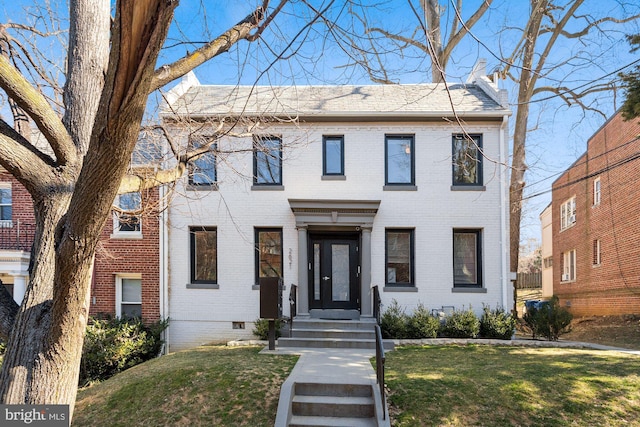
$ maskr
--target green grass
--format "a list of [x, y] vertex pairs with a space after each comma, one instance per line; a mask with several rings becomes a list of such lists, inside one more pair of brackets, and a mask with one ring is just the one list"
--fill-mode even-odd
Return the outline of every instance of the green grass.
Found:
[[104, 382], [79, 391], [73, 421], [73, 426], [237, 426], [273, 426], [277, 409], [280, 387], [297, 361], [296, 356], [275, 356], [258, 354], [262, 347], [250, 347], [232, 348], [212, 346], [199, 348], [162, 357], [134, 367]]
[[499, 347], [479, 345], [451, 346], [401, 347], [387, 354], [386, 368], [386, 382], [389, 389], [393, 426], [576, 426], [619, 426], [640, 425], [640, 357], [616, 352], [601, 352], [588, 350]]
[[[393, 426], [640, 426], [640, 357], [616, 352], [551, 348], [530, 348], [469, 345], [465, 346], [445, 346], [401, 347], [387, 354], [386, 377]], [[259, 347], [232, 348], [215, 345], [165, 356], [130, 369], [104, 382], [79, 391], [73, 426], [274, 426], [280, 388], [298, 359], [294, 356], [259, 355]]]

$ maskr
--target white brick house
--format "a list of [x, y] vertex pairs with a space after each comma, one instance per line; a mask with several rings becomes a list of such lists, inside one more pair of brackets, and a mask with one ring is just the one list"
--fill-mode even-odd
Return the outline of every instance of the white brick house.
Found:
[[[204, 86], [189, 74], [167, 97], [173, 114], [163, 113], [163, 119], [180, 138], [215, 137], [214, 169], [204, 158], [195, 163], [195, 173], [178, 184], [168, 211], [166, 251], [168, 274], [169, 351], [173, 351], [208, 342], [251, 336], [252, 322], [259, 317], [259, 284], [262, 277], [279, 276], [285, 285], [285, 315], [290, 315], [287, 301], [292, 283], [298, 286], [298, 312], [293, 315], [302, 317], [343, 310], [372, 316], [372, 286], [378, 285], [385, 307], [394, 299], [410, 311], [420, 302], [430, 309], [445, 306], [482, 308], [482, 304], [511, 307], [512, 293], [508, 270], [507, 123], [509, 112], [504, 91], [498, 90], [479, 67], [467, 85], [434, 85], [254, 87]], [[224, 117], [229, 135], [218, 136], [214, 129]], [[249, 123], [261, 122], [240, 138], [229, 134], [246, 132]], [[449, 94], [463, 127], [458, 123], [452, 111]]]

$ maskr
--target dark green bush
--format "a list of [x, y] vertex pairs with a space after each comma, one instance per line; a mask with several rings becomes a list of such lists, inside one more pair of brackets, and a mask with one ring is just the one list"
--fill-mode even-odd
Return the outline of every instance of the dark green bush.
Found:
[[412, 314], [408, 319], [407, 332], [408, 337], [413, 339], [432, 338], [436, 338], [440, 325], [439, 319], [431, 315], [429, 311], [425, 308], [423, 304], [419, 304]]
[[[261, 340], [268, 340], [269, 323], [268, 319], [258, 319], [254, 321], [254, 328], [251, 332]], [[275, 321], [275, 337], [276, 339], [282, 336], [281, 330], [284, 324], [283, 320], [277, 319]]]
[[510, 339], [513, 335], [516, 324], [516, 319], [511, 314], [504, 311], [501, 307], [491, 310], [489, 306], [483, 305], [483, 314], [480, 320], [480, 336], [485, 338]]
[[408, 327], [409, 321], [409, 317], [403, 308], [401, 308], [397, 301], [393, 299], [387, 310], [385, 310], [381, 316], [380, 324], [383, 338], [388, 339], [402, 339], [409, 338]]
[[101, 381], [109, 378], [117, 373], [157, 356], [162, 347], [161, 333], [168, 327], [168, 320], [159, 321], [147, 326], [138, 319], [120, 318], [110, 319], [91, 319], [88, 325], [84, 341], [79, 384], [84, 385], [94, 381]]
[[543, 305], [539, 308], [532, 308], [528, 309], [523, 318], [528, 328], [531, 331], [533, 338], [540, 336], [544, 337], [551, 341], [557, 341], [560, 335], [570, 332], [571, 328], [572, 314], [565, 308], [560, 306], [559, 300], [557, 296], [553, 296], [548, 302], [548, 304]]
[[480, 322], [471, 307], [467, 310], [461, 310], [463, 311], [455, 310], [445, 318], [445, 323], [441, 326], [440, 333], [442, 337], [459, 338], [475, 338], [478, 336], [480, 329]]

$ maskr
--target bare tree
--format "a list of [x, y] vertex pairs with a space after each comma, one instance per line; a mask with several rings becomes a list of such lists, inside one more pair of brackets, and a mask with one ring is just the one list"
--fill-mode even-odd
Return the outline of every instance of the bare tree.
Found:
[[[360, 66], [366, 71], [372, 81], [386, 84], [395, 83], [394, 75], [402, 71], [393, 69], [392, 63], [396, 62], [405, 73], [409, 58], [428, 58], [432, 83], [440, 83], [446, 81], [446, 70], [455, 49], [470, 32], [473, 26], [478, 23], [490, 7], [494, 0], [483, 0], [468, 17], [463, 17], [463, 0], [457, 0], [448, 5], [437, 0], [420, 0], [417, 7], [410, 1], [402, 4], [408, 8], [405, 15], [410, 17], [411, 26], [407, 29], [389, 28], [371, 18], [373, 8], [379, 9], [376, 13], [378, 17], [386, 15], [386, 8], [398, 7], [397, 5], [382, 1], [366, 8], [354, 1], [347, 2], [350, 21], [324, 18], [330, 35], [343, 50], [350, 60], [346, 67]], [[418, 59], [418, 69], [423, 61]], [[389, 25], [389, 21], [383, 23]]]
[[[28, 79], [8, 56], [0, 55], [0, 88], [31, 120], [45, 139], [52, 154], [39, 149], [6, 121], [0, 119], [0, 164], [25, 186], [33, 198], [36, 221], [35, 243], [32, 249], [29, 281], [23, 303], [19, 308], [0, 286], [0, 336], [9, 339], [0, 379], [0, 395], [3, 403], [70, 404], [73, 413], [83, 338], [88, 316], [89, 281], [90, 269], [100, 233], [110, 213], [113, 201], [127, 172], [149, 94], [186, 73], [202, 63], [227, 51], [241, 40], [257, 40], [264, 29], [287, 2], [283, 0], [272, 10], [266, 0], [245, 19], [176, 62], [157, 67], [157, 58], [165, 42], [178, 2], [158, 0], [118, 0], [111, 15], [110, 2], [70, 0], [70, 6], [66, 78], [63, 90], [63, 117], [59, 116], [47, 93]], [[137, 183], [128, 190], [139, 190], [145, 180], [132, 180]], [[3, 49], [10, 53], [11, 41], [4, 38]], [[154, 183], [165, 182], [164, 177], [156, 177]]]
[[[447, 81], [447, 65], [453, 59], [458, 63], [463, 61], [454, 55], [463, 38], [490, 54], [500, 64], [495, 74], [509, 80], [516, 95], [510, 187], [510, 271], [517, 272], [518, 263], [523, 193], [525, 188], [526, 158], [526, 142], [532, 103], [544, 100], [560, 100], [565, 107], [574, 106], [585, 111], [606, 116], [602, 108], [601, 96], [608, 96], [618, 88], [615, 52], [622, 38], [621, 24], [637, 22], [640, 17], [640, 9], [637, 4], [620, 0], [602, 7], [592, 4], [584, 5], [584, 0], [530, 0], [528, 13], [524, 13], [518, 2], [516, 11], [507, 9], [514, 4], [503, 3], [499, 8], [492, 6], [492, 1], [483, 1], [466, 19], [462, 12], [463, 0], [444, 2], [433, 0], [421, 0], [419, 8], [409, 1], [404, 15], [414, 15], [419, 25], [410, 29], [388, 29], [370, 24], [366, 14], [354, 12], [366, 36], [360, 36], [334, 25], [330, 26], [331, 32], [351, 57], [350, 66], [357, 65], [363, 67], [373, 81], [393, 84], [395, 74], [407, 69], [413, 72], [425, 66], [420, 57], [428, 59], [433, 82]], [[482, 21], [487, 28], [496, 28], [490, 39], [477, 37], [473, 27]], [[395, 70], [391, 68], [387, 56], [395, 54], [401, 57]], [[580, 74], [589, 75], [580, 82], [576, 76]], [[486, 17], [487, 10], [494, 10], [494, 16]], [[448, 36], [443, 36], [442, 28], [449, 28]], [[548, 102], [556, 110], [559, 103]], [[535, 111], [539, 121], [543, 112]], [[445, 21], [446, 11], [452, 20]], [[504, 21], [499, 21], [502, 14]]]
[[[514, 123], [510, 189], [510, 271], [517, 271], [519, 253], [523, 195], [525, 187], [526, 157], [526, 144], [531, 104], [537, 96], [545, 93], [559, 98], [569, 105], [576, 105], [585, 110], [598, 110], [598, 106], [593, 101], [592, 95], [601, 92], [610, 92], [616, 88], [611, 79], [594, 80], [574, 88], [568, 86], [565, 82], [571, 80], [570, 76], [587, 66], [596, 69], [602, 66], [601, 54], [615, 44], [619, 37], [613, 38], [610, 34], [614, 31], [606, 28], [605, 24], [619, 24], [639, 20], [638, 7], [634, 8], [636, 13], [618, 18], [614, 16], [596, 16], [580, 13], [584, 0], [559, 1], [547, 0], [530, 0], [530, 17], [521, 31], [521, 35], [511, 54], [504, 57], [502, 74], [512, 80], [517, 86], [516, 118]], [[558, 58], [557, 49], [566, 44], [577, 47], [569, 56], [565, 54]], [[597, 32], [607, 44], [596, 48], [588, 36]], [[516, 308], [514, 295], [514, 313]]]

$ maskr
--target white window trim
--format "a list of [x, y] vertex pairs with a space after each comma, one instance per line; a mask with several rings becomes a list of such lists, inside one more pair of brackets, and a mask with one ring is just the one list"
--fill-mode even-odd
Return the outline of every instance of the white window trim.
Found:
[[594, 180], [593, 185], [593, 202], [594, 200], [593, 206], [596, 206], [600, 205], [601, 201], [601, 181], [599, 177]]
[[[123, 231], [119, 230], [120, 221], [118, 212], [114, 210], [113, 213], [113, 231], [109, 238], [126, 239], [143, 239], [142, 231], [143, 227], [142, 222], [142, 217], [138, 215], [139, 221], [139, 230], [135, 231]], [[119, 201], [120, 195], [117, 195], [113, 205], [119, 207]]]
[[[10, 204], [2, 205], [3, 206], [11, 206], [13, 210], [13, 195], [12, 186], [11, 182], [0, 182], [0, 189], [6, 189], [11, 190], [11, 196], [12, 194], [11, 202]], [[13, 223], [11, 217], [10, 219], [4, 220], [0, 220], [0, 227], [5, 228], [9, 228], [13, 227]]]
[[576, 282], [576, 266], [577, 260], [576, 249], [571, 250], [563, 253], [563, 268], [562, 273], [561, 282]]
[[[115, 315], [120, 318], [122, 315], [122, 279], [138, 279], [142, 281], [142, 277], [140, 273], [115, 273], [115, 287], [116, 285], [115, 294]], [[142, 306], [142, 301], [138, 302], [128, 301], [125, 303], [134, 304], [141, 304]], [[142, 288], [142, 282], [141, 285]]]
[[560, 209], [560, 232], [575, 225], [576, 221], [576, 196], [573, 196], [561, 204]]

